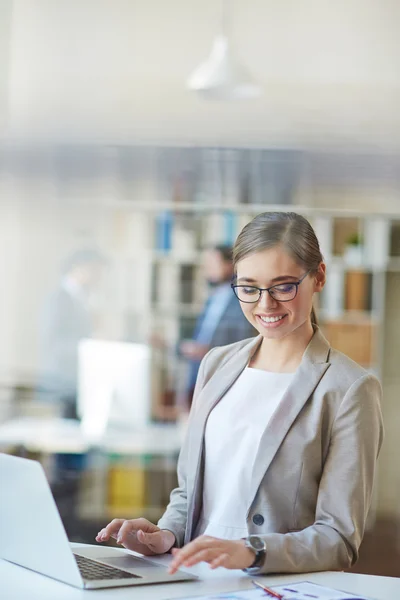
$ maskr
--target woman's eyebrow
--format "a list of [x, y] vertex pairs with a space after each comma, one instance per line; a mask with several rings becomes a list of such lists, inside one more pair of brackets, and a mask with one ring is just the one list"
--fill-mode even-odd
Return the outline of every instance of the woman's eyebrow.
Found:
[[[293, 280], [298, 281], [299, 278], [291, 275], [283, 275], [285, 276], [281, 276], [271, 279], [271, 283], [273, 283], [281, 281]], [[235, 281], [239, 282], [252, 283], [256, 283], [256, 280], [255, 280], [251, 278], [244, 277], [239, 278]]]

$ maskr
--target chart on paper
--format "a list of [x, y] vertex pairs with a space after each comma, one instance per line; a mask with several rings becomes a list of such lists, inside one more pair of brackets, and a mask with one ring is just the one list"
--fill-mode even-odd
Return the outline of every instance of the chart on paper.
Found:
[[[283, 600], [373, 600], [373, 599], [348, 592], [323, 586], [306, 581], [296, 582], [297, 583], [284, 584], [277, 586], [271, 586], [270, 589], [281, 596]], [[267, 591], [257, 588], [237, 591], [212, 595], [192, 597], [181, 600], [267, 600], [273, 596], [268, 596]]]

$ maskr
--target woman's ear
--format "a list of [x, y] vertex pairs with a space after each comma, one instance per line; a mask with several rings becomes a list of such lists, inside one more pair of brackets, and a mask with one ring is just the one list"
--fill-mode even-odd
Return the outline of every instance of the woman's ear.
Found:
[[326, 266], [324, 262], [321, 262], [318, 267], [318, 269], [315, 275], [315, 284], [314, 291], [317, 292], [321, 292], [325, 284], [326, 280]]

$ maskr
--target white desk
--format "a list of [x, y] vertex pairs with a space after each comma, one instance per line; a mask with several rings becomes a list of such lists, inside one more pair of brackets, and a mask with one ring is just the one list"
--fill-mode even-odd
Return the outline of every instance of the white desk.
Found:
[[[200, 595], [252, 588], [251, 578], [241, 572], [221, 569], [211, 572], [204, 563], [190, 570], [202, 578], [200, 581], [133, 587], [83, 591], [6, 562], [0, 559], [0, 597], [6, 600], [80, 600], [84, 599], [115, 600], [163, 600], [175, 598], [188, 598]], [[268, 576], [263, 578], [269, 585], [306, 580], [357, 594], [365, 595], [376, 600], [398, 600], [400, 596], [400, 579], [338, 572], [325, 572], [299, 575]], [[170, 556], [164, 556], [157, 559], [163, 563], [168, 563]]]
[[[84, 436], [78, 421], [58, 418], [44, 418], [26, 417], [11, 420], [0, 425], [0, 452], [15, 447], [21, 447], [27, 451], [48, 455], [59, 453], [86, 453], [90, 451], [95, 453], [95, 467], [86, 469], [90, 474], [90, 485], [85, 487], [85, 492], [81, 498], [79, 512], [81, 518], [97, 518], [106, 521], [111, 516], [105, 508], [107, 493], [107, 473], [109, 456], [115, 454], [126, 456], [137, 456], [150, 455], [159, 457], [167, 479], [172, 471], [175, 475], [176, 461], [184, 436], [184, 427], [171, 424], [156, 424], [130, 432], [108, 432], [100, 439], [95, 440]], [[166, 504], [163, 499], [159, 506], [148, 507], [147, 515], [151, 518], [152, 513], [159, 516]], [[165, 485], [171, 489], [174, 485], [168, 478]], [[51, 467], [48, 474], [51, 480]]]
[[95, 440], [84, 436], [77, 421], [57, 418], [41, 418], [28, 417], [11, 420], [0, 425], [0, 448], [6, 449], [12, 446], [21, 446], [29, 451], [47, 453], [85, 453], [92, 449], [98, 449], [104, 452], [132, 455], [139, 454], [146, 454], [175, 455], [180, 451], [184, 430], [179, 426], [171, 424], [150, 425], [137, 431], [129, 432], [108, 432], [101, 439]]

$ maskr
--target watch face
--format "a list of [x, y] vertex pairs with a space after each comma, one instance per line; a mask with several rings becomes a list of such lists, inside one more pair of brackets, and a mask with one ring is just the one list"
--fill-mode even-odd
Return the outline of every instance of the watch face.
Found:
[[265, 549], [265, 542], [257, 536], [250, 536], [249, 539], [249, 541], [252, 547], [255, 551], [261, 551]]

